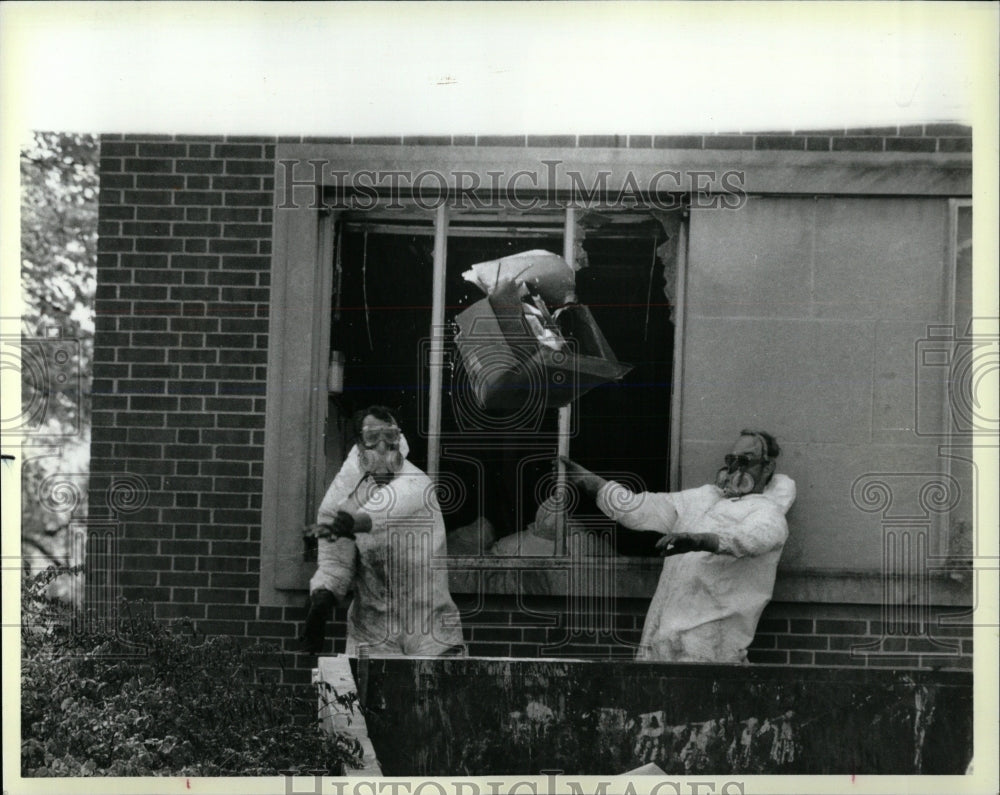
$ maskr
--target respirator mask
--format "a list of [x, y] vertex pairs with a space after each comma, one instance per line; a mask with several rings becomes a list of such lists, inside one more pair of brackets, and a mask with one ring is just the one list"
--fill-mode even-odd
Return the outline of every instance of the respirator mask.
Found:
[[397, 474], [403, 466], [404, 457], [400, 449], [401, 432], [399, 428], [395, 426], [363, 427], [358, 444], [359, 465], [364, 471], [374, 474]]
[[715, 484], [724, 494], [728, 498], [741, 497], [754, 491], [758, 482], [757, 478], [748, 470], [752, 468], [757, 470], [758, 477], [763, 477], [762, 467], [767, 463], [767, 457], [727, 454], [725, 458], [725, 466], [719, 469], [716, 478]]

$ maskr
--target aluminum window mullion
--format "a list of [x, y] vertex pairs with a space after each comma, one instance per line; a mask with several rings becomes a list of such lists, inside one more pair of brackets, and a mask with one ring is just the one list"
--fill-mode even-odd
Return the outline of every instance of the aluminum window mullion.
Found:
[[440, 444], [444, 355], [444, 337], [445, 285], [448, 231], [449, 220], [446, 206], [442, 204], [436, 209], [434, 232], [434, 245], [431, 332], [431, 340], [429, 360], [428, 433], [428, 475], [433, 481], [437, 477], [440, 461]]

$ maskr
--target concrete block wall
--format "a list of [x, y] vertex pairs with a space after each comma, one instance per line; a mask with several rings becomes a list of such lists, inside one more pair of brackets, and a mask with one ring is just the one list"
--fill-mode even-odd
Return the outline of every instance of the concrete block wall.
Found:
[[[281, 141], [371, 144], [671, 148], [720, 148], [855, 151], [968, 151], [972, 139], [968, 128], [931, 124], [866, 130], [691, 136], [467, 136], [331, 139], [138, 135], [103, 135], [101, 140], [98, 269], [93, 394], [91, 521], [112, 528], [112, 542], [89, 552], [90, 581], [106, 596], [145, 601], [158, 619], [191, 618], [201, 631], [271, 641], [291, 650], [304, 612], [299, 606], [273, 607], [259, 605], [262, 470], [275, 145]], [[504, 639], [472, 627], [472, 653], [527, 652], [552, 638], [527, 629], [506, 632]], [[645, 606], [640, 602], [622, 610], [621, 637], [636, 637]], [[290, 657], [283, 674], [286, 683], [308, 683], [311, 660]], [[132, 489], [125, 503], [104, 499], [123, 481]], [[511, 623], [509, 606], [497, 608]]]

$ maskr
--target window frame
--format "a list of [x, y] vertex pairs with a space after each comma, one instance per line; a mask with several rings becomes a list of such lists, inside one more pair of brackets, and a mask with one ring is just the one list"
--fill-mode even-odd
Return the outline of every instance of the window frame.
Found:
[[[315, 564], [304, 562], [298, 529], [311, 519], [308, 512], [322, 494], [323, 468], [310, 465], [322, 457], [326, 362], [329, 342], [329, 303], [333, 274], [333, 230], [337, 214], [322, 207], [323, 189], [340, 187], [343, 177], [377, 169], [449, 174], [448, 190], [461, 190], [469, 174], [486, 187], [497, 170], [511, 175], [535, 163], [539, 192], [572, 188], [566, 173], [575, 171], [584, 184], [593, 185], [611, 168], [629, 172], [642, 184], [667, 171], [680, 177], [670, 191], [711, 196], [724, 173], [740, 173], [745, 194], [803, 194], [891, 196], [968, 196], [971, 192], [971, 156], [966, 154], [735, 152], [698, 150], [566, 149], [499, 147], [321, 144], [277, 144], [275, 162], [275, 202], [271, 281], [261, 545], [260, 602], [266, 605], [296, 604]], [[672, 397], [669, 471], [671, 488], [680, 483], [683, 393], [679, 387]], [[683, 385], [685, 262], [678, 262], [678, 303], [673, 383]], [[639, 575], [618, 595], [649, 595], [659, 567], [657, 561], [622, 561]], [[803, 574], [803, 589], [815, 594], [814, 574]], [[503, 578], [521, 580], [517, 571], [501, 572]], [[849, 573], [830, 575], [833, 580], [855, 577]], [[555, 170], [540, 165], [551, 161], [560, 164]], [[834, 590], [859, 593], [853, 585]], [[686, 238], [680, 250], [686, 255]]]

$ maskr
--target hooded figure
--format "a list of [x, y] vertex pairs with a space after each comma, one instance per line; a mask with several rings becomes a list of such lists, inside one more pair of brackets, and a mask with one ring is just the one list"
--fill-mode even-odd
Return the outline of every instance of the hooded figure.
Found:
[[390, 413], [374, 406], [365, 415], [359, 438], [328, 490], [318, 511], [318, 525], [330, 528], [330, 538], [319, 538], [317, 571], [309, 583], [313, 607], [307, 620], [306, 639], [314, 653], [322, 646], [323, 634], [316, 611], [323, 610], [323, 621], [333, 602], [343, 604], [350, 589], [355, 593], [347, 617], [346, 654], [356, 655], [364, 644], [372, 655], [439, 655], [463, 644], [459, 614], [447, 588], [445, 529], [433, 484], [426, 474], [406, 460], [408, 446]]
[[674, 493], [642, 494], [641, 507], [629, 512], [614, 508], [629, 500], [627, 495], [612, 496], [611, 490], [622, 487], [612, 481], [598, 493], [598, 505], [617, 521], [634, 529], [651, 529], [650, 514], [669, 514], [671, 507], [677, 516], [672, 532], [692, 536], [711, 533], [719, 539], [718, 552], [699, 550], [666, 557], [643, 629], [638, 659], [703, 662], [743, 662], [763, 609], [771, 599], [777, 566], [788, 533], [785, 514], [795, 499], [795, 481], [783, 474], [775, 474], [762, 493], [727, 499], [718, 486], [709, 485]]
[[606, 481], [569, 461], [578, 471], [569, 473], [596, 494], [598, 507], [609, 517], [631, 529], [663, 533], [657, 547], [666, 557], [644, 625], [638, 659], [685, 662], [744, 663], [762, 611], [771, 599], [778, 563], [788, 532], [785, 515], [796, 497], [794, 480], [773, 471], [780, 449], [769, 434], [745, 430], [717, 476], [716, 483], [674, 493], [634, 493], [614, 481]]

